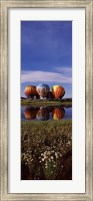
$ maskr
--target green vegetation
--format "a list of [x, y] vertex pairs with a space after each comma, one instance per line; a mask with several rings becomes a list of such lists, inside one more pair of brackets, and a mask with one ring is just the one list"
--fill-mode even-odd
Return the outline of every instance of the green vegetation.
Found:
[[72, 179], [72, 151], [71, 153], [72, 147], [72, 121], [70, 120], [65, 120], [55, 121], [51, 120], [49, 121], [26, 121], [21, 123], [21, 153], [22, 167], [21, 165], [22, 170], [21, 179], [44, 179], [51, 180], [55, 179], [56, 180], [60, 179], [64, 180], [68, 179]]
[[60, 120], [56, 121], [58, 120], [52, 120], [52, 119], [48, 121], [34, 121], [36, 120], [30, 121], [23, 121], [21, 122], [22, 128], [29, 128], [27, 127], [32, 128], [33, 127], [34, 129], [34, 125], [36, 128], [36, 126], [40, 128], [41, 130], [41, 125], [44, 129], [44, 126], [54, 126], [52, 127], [57, 126], [59, 127], [60, 126], [66, 125], [64, 126], [71, 125], [72, 125], [72, 120]]
[[21, 100], [21, 105], [34, 106], [53, 106], [57, 105], [55, 106], [60, 105], [64, 106], [64, 105], [68, 106], [72, 106], [72, 100], [71, 99], [57, 100], [38, 100], [40, 99], [36, 100], [22, 99]]

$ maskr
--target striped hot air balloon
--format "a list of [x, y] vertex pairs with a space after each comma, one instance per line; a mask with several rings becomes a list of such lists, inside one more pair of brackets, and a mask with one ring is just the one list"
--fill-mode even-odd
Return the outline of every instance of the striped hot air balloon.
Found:
[[55, 109], [54, 107], [53, 116], [54, 121], [55, 120], [59, 120], [63, 118], [64, 118], [65, 112], [64, 108], [60, 108], [56, 107]]
[[52, 88], [52, 92], [54, 97], [57, 98], [62, 98], [64, 96], [65, 92], [64, 88], [63, 87], [58, 85], [54, 85]]
[[48, 92], [49, 94], [50, 89], [48, 85], [44, 84], [39, 84], [41, 85], [38, 85], [36, 89], [37, 91], [37, 92], [41, 98], [47, 97]]
[[28, 87], [27, 85], [24, 91], [24, 93], [28, 99], [29, 98], [31, 97], [31, 98], [38, 95], [36, 90], [36, 86], [32, 85], [28, 85]]

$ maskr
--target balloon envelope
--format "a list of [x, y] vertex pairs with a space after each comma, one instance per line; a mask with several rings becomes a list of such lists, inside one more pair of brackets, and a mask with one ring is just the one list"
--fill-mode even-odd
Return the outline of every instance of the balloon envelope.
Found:
[[53, 94], [50, 90], [47, 95], [47, 98], [52, 99], [54, 98]]
[[64, 88], [62, 86], [56, 85], [52, 87], [52, 92], [55, 98], [62, 98], [64, 96], [65, 92]]
[[48, 93], [50, 90], [49, 86], [45, 84], [42, 84], [38, 85], [36, 89], [38, 93], [41, 97], [46, 97]]
[[36, 86], [30, 85], [26, 86], [26, 87], [24, 91], [24, 94], [28, 97], [32, 97], [36, 95], [37, 95]]

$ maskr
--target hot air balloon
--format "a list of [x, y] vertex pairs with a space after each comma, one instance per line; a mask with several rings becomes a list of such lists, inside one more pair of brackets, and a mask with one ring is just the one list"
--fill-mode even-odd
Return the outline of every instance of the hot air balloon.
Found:
[[38, 96], [38, 94], [36, 90], [36, 86], [30, 85], [26, 86], [26, 87], [24, 91], [24, 93], [27, 97], [28, 98], [33, 98], [34, 96]]
[[62, 108], [56, 107], [55, 109], [54, 107], [53, 115], [53, 119], [56, 120], [60, 120], [60, 119], [64, 118], [65, 112], [64, 108]]
[[50, 90], [49, 86], [45, 84], [41, 84], [39, 85], [38, 85], [36, 89], [38, 94], [39, 94], [40, 98], [42, 98], [46, 97]]
[[47, 95], [48, 100], [49, 99], [53, 99], [54, 97], [52, 92], [50, 90]]
[[29, 120], [31, 119], [35, 119], [36, 117], [36, 115], [38, 111], [37, 109], [27, 107], [24, 112], [25, 118]]
[[36, 117], [37, 120], [48, 120], [49, 118], [49, 113], [46, 108], [40, 107], [40, 109], [37, 114]]
[[62, 86], [56, 85], [52, 87], [52, 92], [55, 98], [62, 98], [64, 96], [65, 92], [64, 88]]

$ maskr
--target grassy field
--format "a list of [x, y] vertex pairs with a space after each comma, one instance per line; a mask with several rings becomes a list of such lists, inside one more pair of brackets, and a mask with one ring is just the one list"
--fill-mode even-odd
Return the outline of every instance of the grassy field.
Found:
[[71, 120], [67, 120], [55, 121], [49, 120], [51, 121], [43, 121], [37, 122], [39, 121], [26, 122], [22, 122], [21, 125], [21, 160], [22, 164], [21, 169], [21, 179], [39, 179], [43, 180], [43, 179], [47, 180], [51, 179], [51, 180], [55, 179], [56, 180], [60, 179], [64, 180], [68, 179], [68, 180], [72, 178], [72, 126], [72, 122]]
[[59, 105], [66, 106], [72, 106], [72, 102], [70, 101], [55, 100], [31, 100], [25, 99], [27, 100], [22, 99], [21, 101], [21, 105], [23, 105], [27, 106], [25, 105], [29, 106], [27, 105], [32, 106], [55, 106]]

